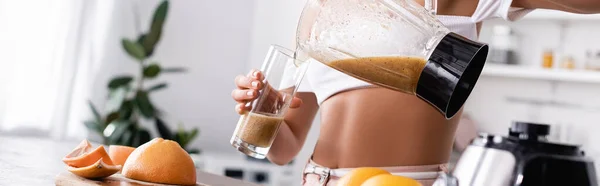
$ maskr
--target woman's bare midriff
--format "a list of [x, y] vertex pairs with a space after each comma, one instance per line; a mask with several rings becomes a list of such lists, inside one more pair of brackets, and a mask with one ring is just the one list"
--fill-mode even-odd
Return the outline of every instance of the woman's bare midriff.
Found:
[[385, 166], [396, 166], [425, 165], [447, 163], [451, 152], [457, 123], [462, 111], [457, 114], [453, 119], [447, 120], [431, 106], [415, 96], [378, 87], [351, 90], [339, 93], [326, 100], [321, 106], [321, 127], [319, 137], [313, 155], [313, 160], [318, 164], [332, 168], [346, 168], [370, 166], [380, 167]]

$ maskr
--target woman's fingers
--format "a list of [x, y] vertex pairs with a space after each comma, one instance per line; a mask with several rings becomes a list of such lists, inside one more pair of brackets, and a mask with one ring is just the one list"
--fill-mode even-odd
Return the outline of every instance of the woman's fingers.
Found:
[[241, 115], [246, 113], [252, 109], [252, 106], [250, 105], [245, 104], [247, 103], [238, 103], [235, 108], [236, 112]]
[[244, 113], [244, 109], [245, 105], [244, 103], [238, 103], [237, 105], [236, 103], [235, 109], [238, 114], [242, 114]]
[[246, 102], [257, 98], [258, 94], [258, 91], [253, 89], [234, 89], [232, 92], [232, 96], [236, 102]]
[[241, 89], [253, 89], [257, 90], [262, 89], [263, 85], [262, 81], [264, 80], [264, 76], [260, 71], [256, 70], [251, 70], [246, 76], [238, 75], [235, 80], [236, 85]]
[[263, 74], [259, 70], [253, 69], [246, 76], [242, 75], [237, 76], [234, 81], [238, 89], [234, 89], [231, 94], [232, 98], [239, 104], [236, 104], [235, 109], [239, 114], [243, 114], [250, 110], [251, 110], [251, 105], [245, 105], [249, 102], [257, 98], [258, 96], [258, 91], [264, 86], [262, 82], [265, 78]]
[[239, 89], [252, 89], [257, 90], [261, 88], [262, 87], [262, 83], [259, 80], [245, 76], [241, 75], [238, 75], [235, 79], [235, 83]]
[[252, 69], [247, 76], [248, 77], [252, 78], [256, 80], [262, 81], [264, 80], [264, 76], [262, 72], [258, 70], [254, 69]]
[[298, 97], [294, 97], [291, 101], [290, 106], [290, 108], [297, 108], [301, 106], [302, 102], [303, 101], [299, 98]]

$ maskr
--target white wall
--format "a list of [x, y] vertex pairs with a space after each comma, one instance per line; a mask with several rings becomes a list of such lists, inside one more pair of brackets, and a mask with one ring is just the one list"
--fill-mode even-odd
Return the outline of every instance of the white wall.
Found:
[[[235, 127], [238, 117], [234, 109], [235, 102], [230, 97], [231, 91], [234, 87], [233, 81], [235, 76], [246, 72], [249, 55], [252, 23], [254, 14], [254, 1], [248, 0], [223, 0], [219, 1], [170, 1], [170, 9], [162, 38], [151, 61], [159, 61], [161, 65], [168, 67], [187, 67], [188, 73], [182, 74], [165, 74], [160, 78], [146, 84], [165, 81], [169, 83], [168, 88], [155, 93], [151, 95], [154, 104], [168, 113], [168, 122], [173, 130], [181, 122], [186, 128], [197, 127], [201, 128], [199, 136], [192, 145], [206, 151], [236, 153], [229, 143], [229, 139]], [[158, 4], [158, 0], [150, 1], [128, 1], [117, 5], [114, 13], [112, 27], [105, 37], [105, 49], [102, 53], [102, 59], [104, 63], [102, 69], [110, 73], [100, 74], [96, 83], [98, 92], [94, 96], [94, 100], [101, 103], [106, 95], [105, 86], [110, 77], [115, 74], [128, 73], [137, 73], [137, 67], [123, 51], [120, 45], [120, 38], [124, 36], [133, 38], [136, 34], [134, 30], [132, 14], [133, 2], [140, 2], [139, 9], [143, 23], [142, 28], [147, 28], [153, 10]], [[153, 125], [146, 125], [151, 131], [155, 133]]]
[[253, 68], [260, 68], [269, 46], [272, 44], [280, 45], [293, 50], [295, 47], [295, 43], [296, 29], [299, 17], [306, 0], [294, 1], [260, 0], [262, 1], [256, 1], [252, 35], [252, 40], [249, 65]]

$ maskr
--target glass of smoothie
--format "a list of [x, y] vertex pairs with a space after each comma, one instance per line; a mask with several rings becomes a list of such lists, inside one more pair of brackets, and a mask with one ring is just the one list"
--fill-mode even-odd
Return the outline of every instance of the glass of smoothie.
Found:
[[266, 57], [262, 65], [261, 70], [264, 76], [262, 89], [258, 91], [258, 97], [245, 105], [251, 107], [250, 111], [243, 114], [238, 121], [236, 128], [230, 142], [237, 150], [249, 156], [259, 159], [264, 159], [270, 148], [279, 130], [280, 125], [283, 123], [284, 116], [303, 78], [309, 64], [297, 61], [294, 57], [294, 51], [277, 45], [271, 45], [269, 49]]

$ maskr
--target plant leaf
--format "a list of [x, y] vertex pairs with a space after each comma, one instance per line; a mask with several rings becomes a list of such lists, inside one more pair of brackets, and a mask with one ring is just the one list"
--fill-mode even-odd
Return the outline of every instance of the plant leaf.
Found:
[[157, 128], [159, 134], [162, 138], [172, 140], [173, 138], [171, 131], [164, 122], [161, 118], [156, 117], [155, 120], [155, 124]]
[[144, 68], [143, 73], [144, 77], [149, 78], [153, 78], [159, 75], [161, 69], [159, 65], [155, 63], [156, 64], [152, 64]]
[[109, 96], [105, 106], [105, 111], [107, 112], [111, 112], [118, 111], [127, 95], [129, 91], [129, 87], [127, 86], [121, 86], [115, 89], [110, 89]]
[[97, 109], [94, 105], [90, 100], [88, 100], [88, 104], [93, 113], [94, 117], [96, 121], [96, 122], [101, 123], [102, 121], [102, 119]]
[[154, 117], [163, 117], [164, 115], [164, 111], [162, 111], [162, 110], [158, 108], [154, 108]]
[[128, 85], [133, 79], [133, 77], [129, 76], [119, 76], [114, 78], [109, 82], [108, 87], [108, 88], [113, 89], [115, 89], [122, 86]]
[[[148, 34], [144, 33], [142, 34], [138, 37], [137, 42], [138, 44], [143, 45], [143, 42], [147, 36], [147, 35]], [[148, 52], [147, 50], [146, 53]]]
[[151, 137], [149, 132], [145, 129], [141, 128], [136, 131], [137, 132], [132, 144], [133, 147], [137, 147], [149, 141], [150, 141]]
[[192, 130], [188, 136], [188, 142], [190, 142], [198, 135], [199, 131], [197, 128], [196, 128], [192, 129]]
[[90, 121], [92, 120], [88, 121], [84, 121], [84, 125], [91, 131], [95, 132], [101, 135], [102, 135], [102, 131], [103, 131], [102, 127], [98, 122], [94, 121]]
[[111, 144], [118, 144], [118, 143], [127, 129], [133, 124], [128, 121], [117, 121], [109, 124], [106, 128], [106, 129], [113, 128], [115, 129], [112, 131], [104, 131], [104, 134], [108, 139]]
[[169, 1], [165, 0], [161, 2], [161, 3], [155, 10], [149, 33], [144, 37], [143, 42], [143, 47], [148, 54], [148, 56], [152, 55], [153, 52], [156, 45], [159, 41], [161, 37], [162, 33], [163, 26], [166, 19], [169, 7]]
[[189, 132], [185, 131], [185, 129], [181, 126], [180, 126], [174, 137], [178, 143], [184, 148], [196, 137], [199, 132], [200, 131], [196, 128], [193, 129]]
[[150, 119], [150, 118], [154, 117], [154, 108], [150, 101], [146, 92], [142, 91], [138, 91], [136, 94], [136, 104], [139, 110], [142, 114], [145, 117]]
[[124, 100], [122, 103], [120, 108], [119, 109], [119, 113], [120, 119], [125, 120], [129, 120], [133, 112], [134, 104], [132, 100]]
[[182, 145], [182, 148], [185, 148], [184, 144], [183, 146], [181, 142], [182, 136], [180, 131], [176, 132], [175, 132], [173, 136], [173, 141], [175, 141], [180, 144], [181, 147]]
[[122, 39], [122, 45], [125, 50], [130, 56], [135, 58], [141, 61], [146, 57], [145, 51], [143, 46], [138, 43], [132, 41], [128, 39]]
[[122, 136], [120, 142], [122, 145], [131, 146], [132, 141], [135, 136], [133, 135], [135, 134], [134, 131], [131, 130], [133, 127], [128, 127], [131, 129], [125, 131]]
[[190, 150], [185, 150], [190, 154], [200, 154], [200, 150], [196, 149], [188, 149]]
[[187, 72], [187, 70], [185, 68], [181, 67], [172, 67], [168, 68], [163, 68], [162, 67], [161, 72], [166, 73], [178, 73]]
[[150, 92], [159, 90], [167, 87], [167, 84], [165, 83], [159, 83], [161, 84], [157, 84], [149, 88], [148, 88], [147, 92]]
[[181, 142], [182, 147], [184, 147], [184, 148], [188, 146], [186, 145], [188, 145], [190, 141], [189, 139], [189, 135], [188, 133], [184, 131], [185, 132], [181, 132], [182, 137]]
[[118, 111], [117, 112], [113, 112], [109, 114], [106, 118], [105, 123], [107, 124], [111, 123], [116, 120], [120, 118], [120, 115]]

